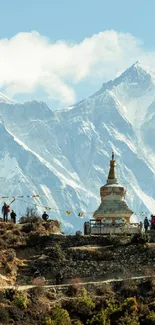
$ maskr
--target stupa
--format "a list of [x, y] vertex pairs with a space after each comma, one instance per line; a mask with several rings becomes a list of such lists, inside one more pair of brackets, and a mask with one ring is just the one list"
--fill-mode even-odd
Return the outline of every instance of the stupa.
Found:
[[128, 223], [130, 222], [130, 218], [133, 213], [133, 212], [128, 206], [127, 202], [125, 201], [126, 189], [118, 183], [118, 180], [117, 180], [115, 168], [116, 164], [114, 156], [114, 152], [112, 152], [112, 158], [110, 161], [110, 167], [108, 176], [106, 184], [100, 188], [101, 203], [98, 209], [94, 212], [93, 216], [95, 220], [101, 220], [101, 222], [106, 223]]

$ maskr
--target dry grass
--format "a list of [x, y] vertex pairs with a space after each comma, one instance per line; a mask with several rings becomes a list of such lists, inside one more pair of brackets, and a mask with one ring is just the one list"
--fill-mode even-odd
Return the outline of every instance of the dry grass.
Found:
[[83, 246], [72, 247], [69, 249], [75, 250], [86, 251], [90, 252], [105, 251], [105, 250], [110, 248], [114, 245], [106, 246], [102, 247], [104, 246], [90, 246], [88, 245], [86, 246], [87, 245]]
[[43, 222], [40, 218], [40, 222], [39, 223], [37, 218], [37, 222], [28, 222], [29, 218], [27, 216], [25, 224], [15, 224], [11, 222], [6, 222], [8, 223], [1, 222], [0, 225], [0, 236], [1, 234], [0, 243], [0, 249], [4, 249], [4, 248], [17, 246], [21, 245], [25, 245], [28, 241], [29, 240], [29, 236], [33, 236], [32, 235], [37, 237], [45, 235], [45, 236], [50, 234], [57, 233], [61, 233], [60, 230], [60, 223], [56, 220], [51, 220], [47, 222]]

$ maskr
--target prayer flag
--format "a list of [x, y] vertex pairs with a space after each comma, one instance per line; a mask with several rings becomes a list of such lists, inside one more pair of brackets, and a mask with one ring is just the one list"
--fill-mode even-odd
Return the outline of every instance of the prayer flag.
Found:
[[72, 213], [70, 211], [66, 211], [66, 215], [70, 215]]

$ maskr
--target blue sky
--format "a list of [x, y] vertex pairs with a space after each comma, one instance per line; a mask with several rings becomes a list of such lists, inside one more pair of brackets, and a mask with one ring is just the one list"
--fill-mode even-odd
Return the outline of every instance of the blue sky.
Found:
[[84, 38], [108, 29], [114, 29], [123, 32], [129, 32], [143, 40], [148, 47], [153, 47], [153, 33], [155, 26], [155, 21], [154, 17], [155, 9], [155, 1], [153, 0], [146, 1], [138, 0], [105, 0], [39, 0], [2, 0], [0, 1], [1, 13], [2, 13], [0, 21], [0, 37], [10, 37], [21, 31], [28, 31], [35, 30], [51, 38], [51, 40], [64, 39], [70, 39], [79, 42]]
[[[107, 1], [101, 0], [31, 0], [4, 0], [0, 0], [1, 15], [0, 24], [0, 37], [2, 48], [2, 53], [0, 45], [0, 54], [4, 61], [2, 69], [5, 66], [9, 69], [1, 72], [1, 64], [0, 68], [0, 87], [1, 91], [14, 98], [22, 101], [35, 98], [42, 99], [55, 108], [73, 103], [98, 90], [102, 84], [110, 78], [113, 78], [120, 73], [135, 60], [140, 59], [154, 68], [154, 55], [155, 47], [154, 38], [155, 22], [154, 18], [155, 8], [155, 0], [144, 1], [136, 0], [111, 0]], [[45, 68], [41, 58], [38, 59], [42, 69], [42, 77], [37, 77], [41, 67], [36, 66], [36, 74], [34, 73], [29, 82], [28, 77], [23, 82], [21, 74], [17, 79], [13, 77], [12, 65], [14, 65], [14, 60], [10, 58], [11, 54], [15, 57], [23, 43], [28, 45], [28, 52], [35, 50], [31, 46], [31, 40], [26, 37], [24, 33], [28, 33], [30, 37], [32, 31], [38, 32], [40, 36], [40, 45], [38, 47], [38, 54], [44, 47], [43, 35], [48, 38], [48, 55], [44, 53], [41, 57], [47, 57], [48, 64]], [[57, 51], [56, 58], [61, 53], [62, 56], [67, 56], [72, 60], [71, 64], [64, 62], [59, 58], [58, 62], [51, 55], [56, 48], [50, 47], [57, 43], [58, 40], [63, 40], [65, 44], [75, 44], [74, 52], [71, 45], [69, 45], [68, 54], [61, 47], [57, 47]], [[22, 69], [26, 60], [31, 60], [29, 54], [24, 57], [22, 52], [18, 54], [24, 59], [19, 66], [18, 61], [20, 60], [15, 58], [17, 75]], [[111, 61], [102, 55], [101, 59], [101, 53], [107, 52], [108, 40], [110, 40], [111, 47], [109, 53], [117, 51], [115, 62], [113, 56]], [[10, 39], [22, 32], [23, 33], [18, 39], [5, 45], [1, 40], [5, 38]], [[85, 43], [84, 49], [78, 49], [80, 53], [76, 51], [76, 46], [82, 43], [85, 38], [88, 38], [90, 44]], [[91, 59], [89, 65], [82, 60], [82, 56], [89, 56], [89, 51], [86, 51], [86, 46], [90, 51], [90, 55]], [[109, 30], [114, 30], [117, 34], [103, 34], [103, 41], [98, 33], [104, 33]], [[83, 70], [78, 73], [80, 63], [75, 64], [80, 54]], [[123, 33], [125, 39], [120, 41], [120, 33]], [[33, 43], [38, 42], [38, 36], [34, 36]], [[120, 57], [118, 56], [120, 47], [123, 52]], [[54, 69], [57, 65], [61, 67], [61, 71]], [[29, 71], [33, 71], [33, 61], [32, 63]], [[98, 35], [94, 42], [93, 38], [94, 34]], [[106, 67], [108, 61], [110, 73]], [[63, 97], [59, 94], [64, 92]], [[131, 36], [129, 40], [128, 32]], [[25, 71], [23, 67], [23, 76]], [[140, 38], [141, 44], [138, 43]], [[46, 77], [45, 82], [44, 70]], [[30, 88], [27, 83], [31, 84]], [[18, 84], [22, 84], [21, 88]]]

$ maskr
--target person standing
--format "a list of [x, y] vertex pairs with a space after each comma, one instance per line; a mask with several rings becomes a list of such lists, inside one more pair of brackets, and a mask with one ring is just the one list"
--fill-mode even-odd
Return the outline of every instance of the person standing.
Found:
[[149, 223], [148, 219], [149, 218], [145, 217], [144, 222], [144, 227], [146, 233], [148, 231]]
[[46, 221], [50, 218], [49, 217], [48, 215], [45, 210], [42, 216], [42, 218], [45, 222]]
[[11, 221], [15, 224], [16, 224], [16, 214], [14, 210], [12, 210], [11, 214], [10, 212]]
[[6, 222], [8, 221], [8, 213], [10, 212], [10, 208], [4, 201], [4, 204], [2, 208], [3, 217], [3, 221]]
[[155, 230], [155, 216], [154, 215], [150, 216], [152, 217], [151, 222], [151, 229], [154, 230]]

